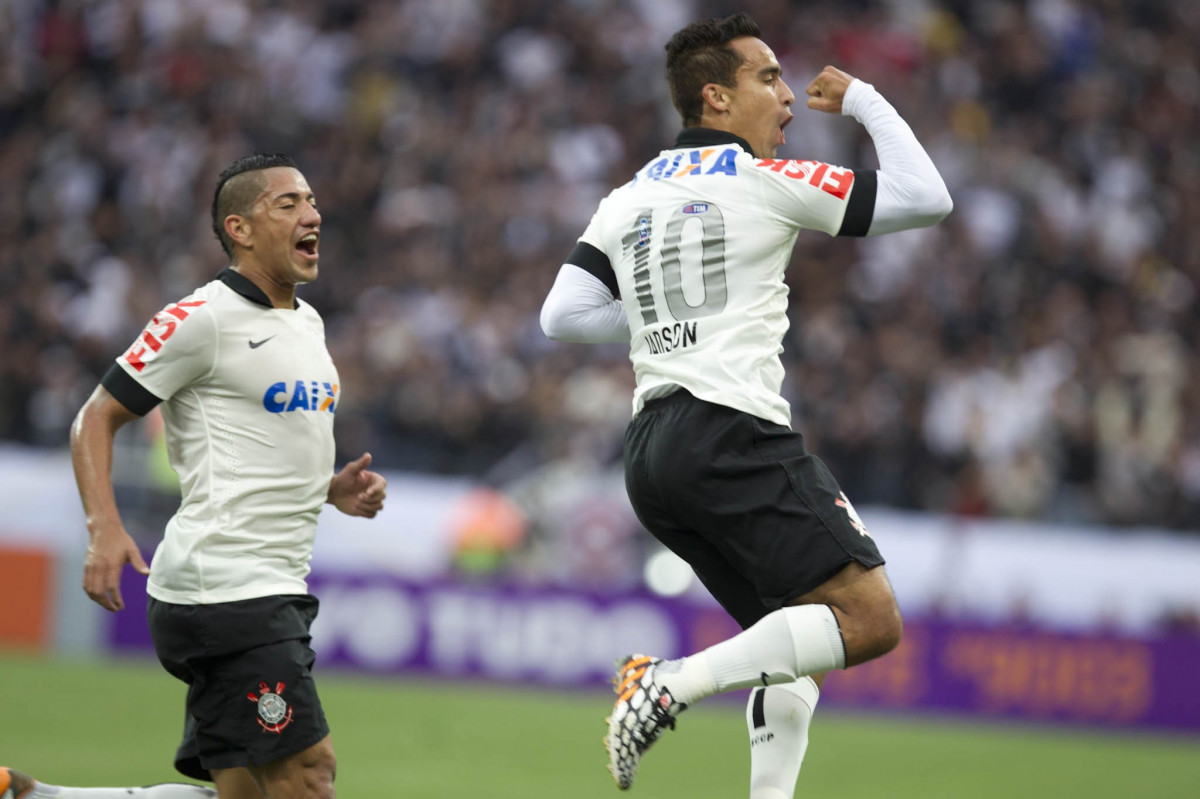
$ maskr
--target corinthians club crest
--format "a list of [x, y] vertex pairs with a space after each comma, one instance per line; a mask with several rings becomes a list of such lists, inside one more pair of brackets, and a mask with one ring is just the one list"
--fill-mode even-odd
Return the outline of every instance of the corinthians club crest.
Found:
[[281, 695], [285, 688], [285, 683], [277, 682], [273, 692], [267, 683], [260, 681], [258, 692], [252, 691], [247, 694], [247, 698], [257, 704], [258, 722], [265, 732], [279, 734], [293, 721], [293, 709]]
[[843, 491], [835, 501], [835, 504], [845, 510], [850, 520], [851, 525], [863, 536], [871, 537], [858, 514]]

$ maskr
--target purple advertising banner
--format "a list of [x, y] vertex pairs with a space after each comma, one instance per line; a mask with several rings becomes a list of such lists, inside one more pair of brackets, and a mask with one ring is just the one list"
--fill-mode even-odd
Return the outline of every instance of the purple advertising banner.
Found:
[[[312, 574], [309, 585], [322, 604], [313, 632], [319, 663], [374, 672], [416, 674], [564, 687], [603, 686], [611, 677], [614, 657], [634, 651], [677, 658], [737, 633], [736, 625], [716, 606], [630, 593], [608, 595], [584, 591], [442, 581], [411, 581], [387, 575], [349, 575]], [[885, 658], [829, 675], [822, 693], [823, 705], [912, 712], [926, 711], [1119, 727], [1147, 727], [1200, 732], [1200, 638], [1184, 635], [1150, 638], [1066, 634], [1030, 628], [981, 626], [941, 620], [907, 620], [903, 643]], [[109, 641], [119, 651], [150, 649], [144, 611], [144, 580], [128, 570], [122, 588], [128, 609], [114, 616]]]
[[1195, 681], [1200, 669], [1200, 638], [1177, 634], [1169, 637], [1137, 638], [1100, 635], [1073, 635], [1020, 627], [988, 627], [928, 619], [906, 623], [903, 643], [885, 658], [829, 675], [822, 692], [822, 701], [831, 705], [954, 712], [1027, 720], [1047, 720], [1095, 725], [1154, 727], [1200, 731], [1200, 690]]

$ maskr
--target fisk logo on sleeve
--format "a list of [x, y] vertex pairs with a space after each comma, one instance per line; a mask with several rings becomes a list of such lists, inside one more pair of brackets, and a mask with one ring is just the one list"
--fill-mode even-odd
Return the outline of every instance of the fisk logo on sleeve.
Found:
[[299, 410], [335, 413], [339, 384], [315, 380], [297, 380], [291, 383], [283, 381], [272, 384], [264, 394], [262, 402], [264, 408], [271, 413], [285, 413]]
[[121, 358], [137, 372], [144, 370], [146, 364], [154, 359], [164, 344], [175, 332], [178, 325], [188, 318], [194, 309], [205, 304], [205, 300], [174, 302], [156, 314], [144, 329], [142, 333]]
[[844, 200], [854, 182], [854, 172], [850, 169], [835, 167], [823, 162], [812, 160], [760, 159], [755, 165], [797, 180], [806, 180], [810, 185], [817, 187], [833, 196]]

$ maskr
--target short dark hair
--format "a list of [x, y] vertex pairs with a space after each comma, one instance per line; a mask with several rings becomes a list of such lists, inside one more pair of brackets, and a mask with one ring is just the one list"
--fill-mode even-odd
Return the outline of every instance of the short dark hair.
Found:
[[262, 176], [252, 174], [269, 168], [282, 167], [297, 168], [294, 160], [288, 155], [279, 153], [267, 154], [258, 153], [237, 160], [220, 173], [212, 202], [212, 228], [227, 255], [233, 257], [233, 243], [224, 229], [224, 220], [230, 215], [248, 215], [255, 200], [266, 186]]
[[665, 46], [667, 57], [667, 80], [673, 104], [682, 117], [684, 127], [699, 125], [703, 108], [702, 88], [707, 84], [714, 83], [731, 88], [736, 85], [736, 74], [743, 62], [741, 55], [727, 45], [736, 38], [761, 36], [759, 26], [747, 13], [742, 12], [723, 19], [711, 19], [690, 24], [674, 34]]

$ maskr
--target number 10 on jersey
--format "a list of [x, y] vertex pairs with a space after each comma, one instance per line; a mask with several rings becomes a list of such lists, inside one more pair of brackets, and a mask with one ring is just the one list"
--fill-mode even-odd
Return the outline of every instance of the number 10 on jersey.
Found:
[[[659, 317], [651, 285], [651, 266], [656, 261], [661, 270], [668, 315], [675, 321], [684, 322], [720, 313], [726, 307], [727, 291], [725, 267], [725, 226], [722, 212], [717, 205], [697, 200], [675, 207], [667, 221], [662, 246], [657, 258], [652, 257], [653, 210], [645, 209], [637, 213], [632, 230], [623, 237], [622, 242], [626, 253], [632, 250], [634, 262], [634, 286], [643, 321], [647, 325], [659, 324]], [[685, 226], [689, 222], [700, 225], [699, 263], [685, 263], [681, 255], [681, 243]], [[699, 269], [704, 292], [703, 301], [696, 305], [690, 304], [684, 295], [683, 278], [685, 267], [691, 275], [693, 269]]]

